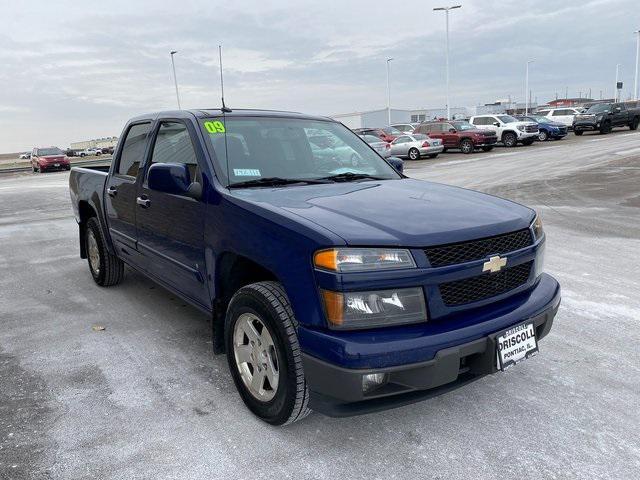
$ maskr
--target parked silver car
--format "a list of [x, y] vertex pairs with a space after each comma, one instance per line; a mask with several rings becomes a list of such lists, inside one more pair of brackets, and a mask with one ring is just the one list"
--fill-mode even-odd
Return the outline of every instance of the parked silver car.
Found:
[[411, 160], [417, 160], [423, 157], [435, 158], [443, 151], [444, 147], [440, 139], [433, 139], [423, 134], [416, 134], [414, 135], [403, 135], [396, 138], [391, 144], [391, 155], [407, 158]]
[[360, 137], [366, 142], [384, 158], [389, 158], [391, 155], [391, 147], [389, 143], [383, 141], [379, 138], [375, 136], [371, 135], [361, 135]]

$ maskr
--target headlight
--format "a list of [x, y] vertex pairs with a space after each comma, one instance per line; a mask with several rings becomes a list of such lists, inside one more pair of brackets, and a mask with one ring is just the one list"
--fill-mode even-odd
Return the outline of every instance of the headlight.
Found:
[[525, 130], [525, 126], [523, 125], [518, 125], [517, 128], [518, 130], [523, 131]]
[[541, 217], [538, 213], [535, 218], [530, 227], [534, 236], [534, 240], [536, 241], [542, 237], [544, 233], [543, 228]]
[[334, 248], [316, 252], [314, 256], [314, 265], [318, 268], [325, 269], [342, 273], [349, 272], [358, 272], [409, 268], [416, 268], [416, 264], [409, 250], [403, 249], [356, 248]]
[[325, 290], [320, 290], [329, 326], [334, 329], [356, 329], [403, 325], [423, 322], [427, 321], [427, 313], [424, 295], [422, 287], [410, 288], [356, 292], [337, 292]]

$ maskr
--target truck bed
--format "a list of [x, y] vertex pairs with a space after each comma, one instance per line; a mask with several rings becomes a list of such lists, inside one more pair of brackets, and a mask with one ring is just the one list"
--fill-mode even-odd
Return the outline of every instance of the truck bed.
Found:
[[76, 220], [80, 223], [80, 203], [85, 202], [93, 208], [97, 212], [102, 213], [103, 194], [105, 184], [110, 166], [93, 166], [91, 167], [73, 167], [70, 173], [69, 184], [71, 200]]

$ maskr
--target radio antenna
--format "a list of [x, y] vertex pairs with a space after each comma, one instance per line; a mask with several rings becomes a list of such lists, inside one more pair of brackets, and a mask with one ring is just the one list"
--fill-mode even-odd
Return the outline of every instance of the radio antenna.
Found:
[[220, 44], [219, 47], [219, 56], [220, 74], [221, 92], [222, 108], [222, 112], [231, 112], [232, 110], [226, 107], [224, 97], [224, 85], [223, 74], [222, 53], [222, 48]]

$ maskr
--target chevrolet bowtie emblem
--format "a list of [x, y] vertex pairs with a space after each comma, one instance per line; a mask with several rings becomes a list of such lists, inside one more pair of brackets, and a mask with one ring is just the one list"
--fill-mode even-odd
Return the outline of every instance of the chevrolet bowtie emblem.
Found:
[[492, 256], [488, 261], [483, 264], [483, 273], [488, 271], [492, 273], [499, 272], [507, 263], [507, 258], [503, 258], [499, 256]]

